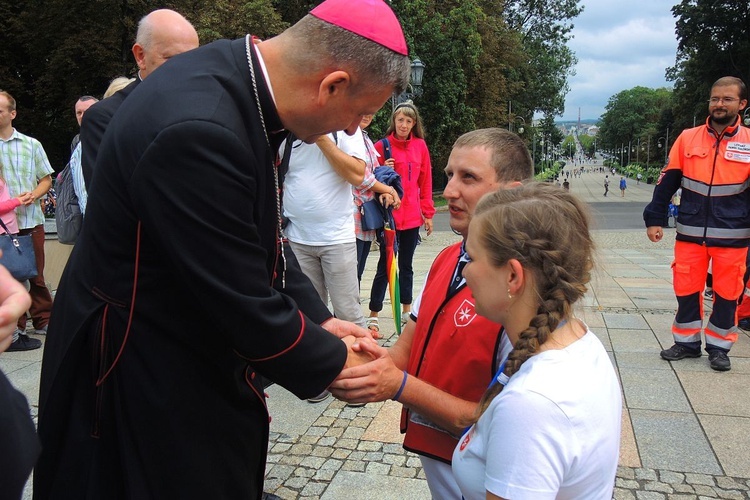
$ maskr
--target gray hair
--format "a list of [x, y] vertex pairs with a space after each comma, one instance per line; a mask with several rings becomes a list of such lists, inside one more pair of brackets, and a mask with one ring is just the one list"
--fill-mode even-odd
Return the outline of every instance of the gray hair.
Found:
[[283, 33], [300, 49], [293, 52], [293, 63], [300, 67], [311, 67], [318, 70], [326, 65], [333, 63], [349, 70], [366, 82], [364, 88], [380, 87], [385, 85], [392, 86], [397, 94], [403, 92], [408, 85], [410, 74], [410, 59], [368, 39], [310, 15], [307, 15]]

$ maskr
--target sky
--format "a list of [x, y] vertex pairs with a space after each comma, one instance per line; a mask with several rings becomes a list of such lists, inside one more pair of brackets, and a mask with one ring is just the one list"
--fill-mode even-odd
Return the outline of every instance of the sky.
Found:
[[575, 67], [576, 75], [568, 78], [570, 90], [566, 96], [565, 111], [561, 120], [577, 120], [580, 106], [581, 119], [597, 119], [603, 114], [609, 98], [623, 90], [639, 86], [654, 88], [674, 86], [665, 79], [665, 69], [675, 64], [677, 42], [675, 34], [675, 20], [670, 10], [679, 0], [583, 0], [584, 11], [574, 21], [573, 37], [569, 42], [569, 46], [579, 60]]

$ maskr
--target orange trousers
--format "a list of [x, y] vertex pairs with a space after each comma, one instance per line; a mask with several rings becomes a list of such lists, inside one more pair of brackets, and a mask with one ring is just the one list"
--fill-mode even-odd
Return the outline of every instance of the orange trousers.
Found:
[[703, 291], [707, 274], [709, 261], [712, 262], [714, 301], [713, 310], [705, 327], [706, 351], [717, 349], [729, 352], [738, 335], [737, 320], [737, 300], [744, 289], [744, 277], [748, 247], [738, 248], [710, 247], [681, 241], [675, 243], [675, 258], [672, 264], [674, 290], [679, 305], [672, 329], [674, 341], [695, 349], [701, 346], [701, 332], [703, 320]]

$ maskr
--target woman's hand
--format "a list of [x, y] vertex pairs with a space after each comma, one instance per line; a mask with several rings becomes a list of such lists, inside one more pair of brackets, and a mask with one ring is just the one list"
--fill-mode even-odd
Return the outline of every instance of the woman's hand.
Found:
[[432, 234], [433, 230], [433, 220], [431, 219], [425, 219], [424, 222], [424, 227], [429, 237]]
[[380, 203], [387, 208], [392, 207], [397, 210], [401, 205], [401, 201], [399, 197], [394, 188], [391, 188], [391, 192], [383, 193], [379, 196]]

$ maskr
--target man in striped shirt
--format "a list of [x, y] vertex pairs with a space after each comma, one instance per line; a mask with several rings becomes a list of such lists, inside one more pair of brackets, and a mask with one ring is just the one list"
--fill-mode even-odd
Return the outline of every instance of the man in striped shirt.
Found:
[[[36, 334], [46, 334], [52, 303], [52, 298], [44, 279], [44, 214], [38, 201], [48, 192], [52, 184], [51, 175], [53, 171], [43, 147], [38, 140], [20, 133], [12, 127], [12, 122], [16, 116], [16, 100], [8, 93], [0, 90], [0, 164], [2, 168], [2, 175], [9, 189], [11, 197], [17, 197], [30, 193], [29, 203], [17, 207], [18, 226], [22, 235], [31, 234], [35, 251], [38, 276], [30, 280], [30, 293], [32, 300], [30, 312]], [[27, 350], [40, 348], [41, 342], [26, 335], [26, 316], [24, 315], [18, 320], [18, 328], [14, 335], [15, 346], [8, 350]]]

